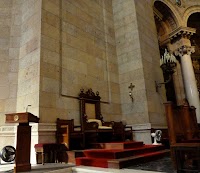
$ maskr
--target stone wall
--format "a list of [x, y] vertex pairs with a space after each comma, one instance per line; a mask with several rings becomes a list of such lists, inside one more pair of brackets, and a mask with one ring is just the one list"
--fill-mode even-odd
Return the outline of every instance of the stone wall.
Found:
[[[101, 97], [103, 102], [101, 105], [102, 114], [106, 120], [120, 119], [121, 112], [120, 109], [120, 101], [118, 79], [118, 71], [116, 54], [114, 26], [112, 10], [112, 0], [102, 1], [71, 1], [73, 0], [57, 1], [43, 0], [42, 11], [41, 61], [40, 110], [40, 117], [42, 122], [55, 122], [57, 117], [68, 119], [70, 118], [74, 118], [76, 124], [79, 124], [79, 102], [77, 98], [81, 88], [86, 90], [92, 88], [94, 92], [99, 91]], [[46, 117], [52, 117], [48, 119], [48, 121]]]
[[148, 117], [149, 121], [152, 125], [153, 127], [158, 126], [160, 127], [165, 126], [166, 128], [166, 124], [165, 111], [163, 105], [164, 102], [166, 102], [166, 98], [164, 88], [164, 86], [161, 87], [163, 88], [159, 88], [159, 92], [156, 92], [155, 83], [155, 81], [161, 82], [164, 81], [162, 71], [160, 67], [160, 54], [158, 44], [157, 36], [157, 32], [154, 19], [152, 3], [147, 0], [145, 0], [141, 2], [136, 1], [135, 0], [138, 25], [139, 36], [140, 40], [141, 56], [143, 67], [143, 73], [145, 84], [144, 92], [146, 93]]
[[[38, 116], [39, 114], [39, 88], [40, 66], [40, 47], [41, 23], [41, 1], [39, 0], [30, 1], [16, 0], [12, 0], [4, 1], [4, 0], [0, 2], [1, 12], [2, 13], [0, 18], [1, 24], [1, 31], [0, 35], [1, 39], [1, 54], [3, 58], [1, 58], [1, 64], [2, 66], [0, 76], [1, 74], [0, 87], [1, 87], [0, 102], [1, 102], [0, 111], [2, 115], [9, 112], [21, 112], [26, 110], [27, 105], [32, 105], [29, 111]], [[0, 123], [4, 122], [4, 116], [0, 116]]]
[[[0, 49], [1, 57], [0, 61], [1, 65], [0, 76], [0, 135], [0, 150], [6, 145], [11, 145], [16, 147], [16, 131], [17, 129], [16, 124], [5, 124], [5, 113], [16, 112], [21, 112], [25, 111], [28, 104], [32, 105], [29, 111], [38, 116], [39, 114], [39, 94], [40, 60], [40, 46], [41, 24], [41, 0], [30, 0], [26, 1], [22, 0], [2, 0], [0, 3], [1, 10], [0, 11], [0, 21], [1, 25], [0, 30], [1, 30], [0, 35]], [[31, 162], [35, 164], [35, 157], [34, 144], [38, 142], [38, 126], [32, 130], [37, 132], [32, 134], [31, 155]]]
[[[147, 109], [146, 96], [144, 90], [144, 85], [143, 68], [141, 58], [140, 48], [139, 37], [137, 26], [138, 26], [136, 16], [135, 5], [134, 1], [130, 0], [123, 1], [117, 0], [113, 0], [113, 7], [115, 23], [116, 43], [118, 60], [119, 72], [120, 87], [121, 101], [122, 112], [123, 118], [130, 124], [147, 122], [146, 118]], [[132, 92], [133, 98], [133, 103], [129, 96], [129, 90], [128, 86], [132, 83], [135, 87]]]
[[[161, 71], [159, 67], [159, 50], [157, 42], [157, 36], [153, 13], [153, 9], [149, 1], [135, 1], [129, 0], [123, 1], [117, 0], [113, 0], [113, 5], [115, 24], [117, 51], [119, 71], [120, 87], [122, 109], [123, 119], [132, 124], [146, 124], [150, 123], [160, 125], [165, 125], [166, 123], [164, 116], [164, 112], [162, 104], [165, 99], [163, 92], [160, 96], [157, 92], [156, 94], [155, 85], [155, 81], [158, 78], [162, 80], [162, 75]], [[133, 103], [130, 99], [128, 93], [131, 90], [127, 87], [132, 83], [135, 87], [132, 91], [133, 99]]]
[[0, 2], [0, 52], [1, 56], [0, 61], [0, 112], [0, 125], [5, 123], [5, 113], [10, 112], [14, 112], [16, 109], [17, 87], [18, 77], [18, 65], [19, 45], [19, 41], [18, 37], [20, 36], [20, 31], [18, 27], [17, 20], [19, 16], [19, 6], [16, 5], [16, 1], [10, 0], [3, 0], [1, 1]]
[[27, 105], [31, 105], [28, 110], [30, 112], [39, 117], [39, 97], [40, 75], [40, 48], [41, 26], [41, 0], [30, 0], [28, 1], [23, 1], [23, 4], [21, 4], [21, 14], [22, 12], [21, 21], [21, 38], [20, 43], [19, 66], [18, 84], [17, 101], [17, 112], [21, 112], [26, 111]]

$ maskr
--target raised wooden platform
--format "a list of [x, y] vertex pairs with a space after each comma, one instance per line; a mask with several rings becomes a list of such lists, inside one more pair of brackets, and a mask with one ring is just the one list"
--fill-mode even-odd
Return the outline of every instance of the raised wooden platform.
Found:
[[98, 149], [91, 149], [85, 150], [83, 151], [84, 157], [77, 157], [76, 160], [76, 165], [93, 166], [98, 167], [111, 168], [115, 168], [119, 169], [130, 166], [136, 164], [154, 160], [163, 157], [167, 155], [169, 155], [170, 151], [171, 150], [165, 149], [163, 145], [144, 145], [143, 142], [137, 141], [132, 141], [130, 142], [125, 142], [105, 143], [95, 144], [97, 148]]

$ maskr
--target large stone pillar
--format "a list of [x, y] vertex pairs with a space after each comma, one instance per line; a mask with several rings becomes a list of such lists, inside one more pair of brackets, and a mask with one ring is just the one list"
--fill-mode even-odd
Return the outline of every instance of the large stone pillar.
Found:
[[194, 71], [191, 58], [191, 53], [195, 52], [194, 51], [194, 47], [190, 46], [181, 46], [176, 53], [180, 56], [181, 60], [181, 64], [182, 70], [183, 80], [185, 88], [186, 96], [188, 101], [190, 105], [190, 106], [194, 106], [196, 109], [196, 114], [198, 123], [200, 123], [200, 108], [199, 95], [196, 80]]
[[195, 28], [185, 27], [179, 27], [171, 33], [169, 35], [170, 44], [169, 45], [170, 50], [175, 53], [175, 55], [180, 57], [181, 63], [182, 74], [183, 82], [185, 90], [185, 94], [190, 106], [194, 106], [196, 109], [196, 114], [198, 123], [200, 123], [200, 106], [199, 95], [194, 71], [191, 58], [191, 53], [194, 53], [194, 48], [195, 47], [191, 46], [190, 36], [196, 33], [196, 29]]

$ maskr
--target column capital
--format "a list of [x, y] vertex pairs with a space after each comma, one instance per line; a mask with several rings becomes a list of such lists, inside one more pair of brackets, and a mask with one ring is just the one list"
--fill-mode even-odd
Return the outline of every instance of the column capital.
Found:
[[195, 47], [193, 46], [188, 46], [184, 45], [174, 51], [175, 55], [178, 56], [182, 57], [182, 56], [186, 54], [189, 55], [190, 55], [195, 52]]

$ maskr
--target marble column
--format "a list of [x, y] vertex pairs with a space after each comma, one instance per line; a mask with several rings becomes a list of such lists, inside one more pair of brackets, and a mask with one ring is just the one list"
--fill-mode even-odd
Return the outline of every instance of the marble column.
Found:
[[194, 71], [191, 58], [191, 53], [194, 53], [194, 47], [190, 46], [184, 46], [180, 47], [176, 53], [180, 56], [181, 60], [181, 64], [183, 79], [186, 95], [186, 97], [188, 101], [190, 106], [194, 106], [196, 109], [196, 114], [198, 123], [200, 123], [200, 108], [199, 93], [197, 87], [197, 85]]

